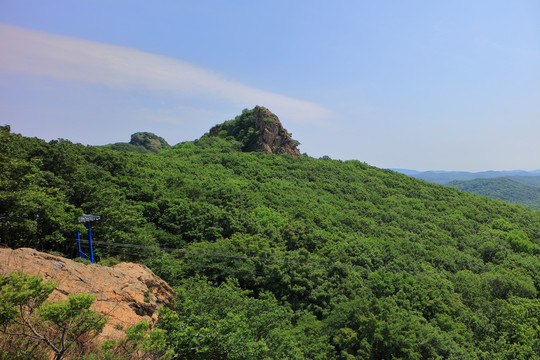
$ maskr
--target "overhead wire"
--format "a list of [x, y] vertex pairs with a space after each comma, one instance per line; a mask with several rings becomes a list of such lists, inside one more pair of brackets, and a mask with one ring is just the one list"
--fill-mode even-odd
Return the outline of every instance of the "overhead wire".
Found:
[[[180, 253], [184, 254], [215, 257], [242, 260], [248, 260], [264, 262], [280, 263], [307, 266], [314, 266], [332, 268], [338, 268], [358, 270], [366, 270], [366, 268], [358, 266], [330, 263], [306, 262], [293, 261], [285, 259], [269, 258], [241, 255], [219, 253], [198, 251], [174, 248], [154, 247], [142, 245], [119, 243], [99, 241], [92, 240], [92, 244], [99, 245], [136, 249], [140, 249], [158, 251], [162, 251], [172, 253]], [[89, 243], [89, 240], [84, 240], [80, 239], [81, 243]], [[75, 239], [73, 240], [77, 241], [79, 240]]]
[[[362, 272], [369, 271], [369, 272], [378, 271], [390, 273], [407, 273], [412, 275], [416, 275], [422, 273], [432, 273], [429, 271], [413, 271], [379, 268], [374, 268], [342, 264], [313, 262], [305, 261], [303, 262], [284, 259], [259, 257], [243, 255], [198, 251], [174, 248], [159, 247], [155, 247], [143, 245], [98, 241], [93, 240], [92, 243], [96, 245], [112, 247], [121, 247], [127, 250], [132, 249], [137, 249], [168, 252], [171, 253], [177, 253], [190, 255], [214, 257], [239, 260], [249, 260], [270, 263], [278, 263], [307, 266], [344, 269]], [[82, 243], [89, 243], [89, 240], [81, 240]], [[73, 239], [74, 241], [78, 241], [77, 239]], [[122, 253], [114, 251], [118, 254]], [[246, 270], [238, 270], [242, 272]]]

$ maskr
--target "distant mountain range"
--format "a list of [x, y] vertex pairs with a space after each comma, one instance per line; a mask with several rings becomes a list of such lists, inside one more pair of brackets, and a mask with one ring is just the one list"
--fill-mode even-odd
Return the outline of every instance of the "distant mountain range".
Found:
[[391, 169], [397, 172], [416, 178], [435, 183], [457, 188], [461, 190], [481, 195], [515, 204], [519, 204], [535, 210], [540, 210], [540, 170], [532, 171], [515, 170], [511, 171], [463, 172], [445, 171], [430, 171], [422, 172], [414, 170], [402, 169]]
[[486, 179], [501, 177], [540, 177], [540, 170], [530, 171], [519, 170], [505, 171], [466, 172], [460, 171], [421, 171], [406, 169], [393, 168], [392, 170], [403, 174], [430, 182], [440, 184], [445, 184], [451, 181], [458, 180], [462, 181], [467, 180], [472, 180], [481, 178]]

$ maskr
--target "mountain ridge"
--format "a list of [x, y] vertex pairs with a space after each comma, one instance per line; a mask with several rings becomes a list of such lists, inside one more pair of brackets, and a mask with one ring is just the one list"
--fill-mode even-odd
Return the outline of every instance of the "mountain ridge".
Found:
[[302, 359], [339, 360], [353, 358], [450, 359], [533, 359], [540, 351], [537, 322], [540, 306], [540, 212], [420, 180], [354, 160], [345, 161], [241, 151], [255, 137], [245, 131], [238, 136], [207, 136], [152, 153], [121, 152], [101, 147], [85, 146], [64, 140], [47, 142], [14, 134], [0, 126], [0, 238], [3, 245], [61, 251], [68, 255], [77, 251], [76, 234], [87, 232], [78, 222], [82, 213], [98, 215], [102, 218], [92, 225], [95, 258], [101, 261], [126, 260], [141, 262], [179, 291], [172, 310], [164, 309], [157, 323], [165, 346], [182, 358], [228, 358], [229, 354], [244, 354], [238, 359]]
[[420, 171], [409, 169], [391, 168], [390, 170], [394, 171], [423, 180], [439, 184], [444, 184], [454, 180], [471, 180], [479, 178], [490, 178], [514, 176], [540, 176], [540, 170], [529, 171], [523, 170], [495, 171], [493, 170], [477, 172], [457, 171], [432, 170], [428, 171]]

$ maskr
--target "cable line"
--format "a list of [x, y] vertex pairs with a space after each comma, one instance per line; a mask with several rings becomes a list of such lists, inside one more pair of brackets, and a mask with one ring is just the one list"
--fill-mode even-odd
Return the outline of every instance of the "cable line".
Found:
[[[366, 270], [368, 269], [357, 266], [336, 264], [309, 262], [301, 262], [282, 259], [268, 258], [256, 257], [237, 255], [218, 253], [213, 253], [181, 249], [169, 248], [153, 247], [141, 245], [117, 243], [110, 242], [96, 241], [94, 239], [93, 243], [97, 245], [114, 246], [120, 247], [142, 249], [158, 251], [172, 252], [176, 252], [185, 254], [207, 256], [245, 260], [251, 260], [265, 262], [284, 263], [289, 264], [300, 265], [315, 266], [333, 268], [339, 268], [359, 270]], [[88, 242], [88, 240], [81, 240], [81, 242]]]
[[[175, 252], [184, 254], [234, 259], [241, 260], [248, 260], [272, 263], [277, 263], [290, 264], [304, 266], [311, 266], [331, 268], [349, 269], [350, 270], [375, 272], [375, 271], [387, 273], [406, 273], [410, 275], [429, 274], [434, 274], [430, 271], [419, 271], [403, 270], [379, 268], [371, 268], [359, 266], [327, 263], [307, 262], [292, 261], [283, 259], [256, 257], [217, 253], [171, 248], [165, 248], [140, 245], [98, 241], [93, 241], [93, 244], [117, 247], [148, 250], [169, 252], [171, 253]], [[90, 242], [87, 240], [81, 240], [81, 242]], [[78, 239], [70, 239], [76, 241]]]

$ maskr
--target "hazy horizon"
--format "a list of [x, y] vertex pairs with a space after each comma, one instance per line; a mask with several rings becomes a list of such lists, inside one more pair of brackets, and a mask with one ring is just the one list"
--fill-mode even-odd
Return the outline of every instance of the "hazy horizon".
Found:
[[262, 105], [276, 113], [293, 137], [301, 142], [300, 151], [316, 158], [325, 155], [341, 160], [356, 159], [381, 168], [458, 171], [521, 170], [532, 171], [540, 168], [540, 66], [540, 3], [533, 1], [490, 1], [439, 3], [425, 1], [393, 2], [264, 2], [167, 1], [156, 4], [96, 1], [87, 3], [54, 0], [46, 3], [5, 0], [0, 5], [0, 106], [3, 116], [1, 123], [11, 125], [13, 132], [45, 139], [65, 138], [78, 143], [97, 145], [129, 141], [130, 134], [140, 131], [154, 132], [172, 144], [196, 139], [216, 124], [233, 118], [246, 108]]

